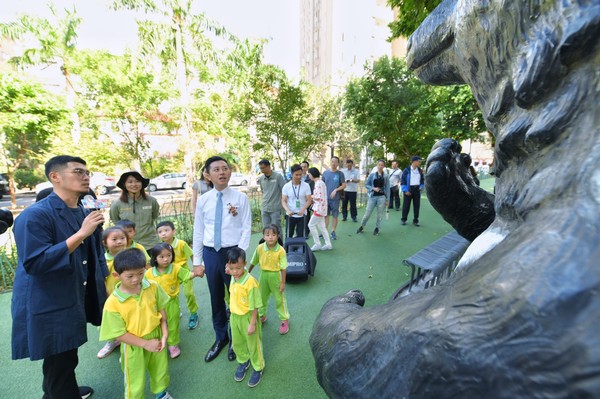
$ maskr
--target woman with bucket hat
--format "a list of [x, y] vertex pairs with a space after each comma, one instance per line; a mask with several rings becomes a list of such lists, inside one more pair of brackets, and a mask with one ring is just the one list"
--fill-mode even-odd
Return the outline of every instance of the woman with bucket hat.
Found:
[[118, 200], [113, 202], [110, 209], [110, 218], [112, 223], [115, 224], [119, 221], [125, 219], [129, 220], [135, 223], [136, 229], [135, 241], [141, 244], [147, 251], [160, 241], [155, 230], [155, 225], [159, 215], [159, 205], [156, 199], [145, 192], [145, 188], [149, 185], [149, 179], [144, 178], [139, 172], [134, 170], [123, 173], [120, 177], [116, 185], [123, 191]]

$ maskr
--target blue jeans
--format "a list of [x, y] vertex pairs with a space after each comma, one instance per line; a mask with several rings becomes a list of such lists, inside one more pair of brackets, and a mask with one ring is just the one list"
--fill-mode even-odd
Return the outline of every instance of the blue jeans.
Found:
[[385, 211], [386, 195], [380, 196], [373, 196], [369, 197], [366, 210], [361, 222], [361, 226], [365, 226], [369, 219], [374, 208], [377, 207], [377, 211], [376, 228], [380, 228], [382, 218]]

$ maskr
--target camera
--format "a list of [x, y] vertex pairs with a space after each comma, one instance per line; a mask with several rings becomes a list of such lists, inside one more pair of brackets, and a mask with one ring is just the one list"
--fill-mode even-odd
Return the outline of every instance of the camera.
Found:
[[7, 231], [7, 229], [13, 225], [13, 221], [14, 221], [12, 213], [8, 210], [0, 209], [0, 234], [2, 234]]

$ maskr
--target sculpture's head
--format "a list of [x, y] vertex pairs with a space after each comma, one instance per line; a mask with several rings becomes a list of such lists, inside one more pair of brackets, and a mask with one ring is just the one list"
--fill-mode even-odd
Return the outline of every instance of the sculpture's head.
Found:
[[424, 82], [439, 85], [465, 83], [470, 86], [482, 110], [488, 127], [497, 139], [496, 158], [500, 172], [509, 159], [527, 156], [556, 141], [575, 117], [583, 112], [597, 114], [600, 46], [600, 4], [596, 1], [558, 0], [446, 0], [430, 15], [410, 38], [409, 45], [408, 64]]

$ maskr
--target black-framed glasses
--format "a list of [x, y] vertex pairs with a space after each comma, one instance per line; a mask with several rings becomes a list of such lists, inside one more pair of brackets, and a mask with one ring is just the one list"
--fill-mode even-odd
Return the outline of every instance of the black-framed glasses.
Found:
[[76, 168], [74, 169], [66, 172], [69, 172], [75, 174], [81, 178], [83, 179], [85, 175], [86, 176], [89, 177], [91, 173], [90, 171], [86, 169]]

